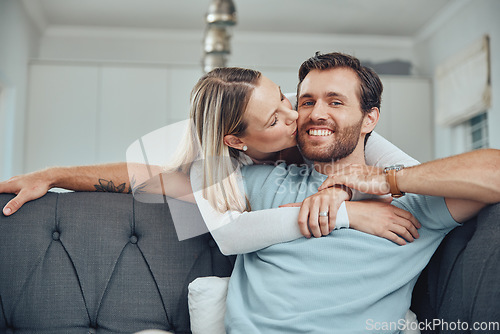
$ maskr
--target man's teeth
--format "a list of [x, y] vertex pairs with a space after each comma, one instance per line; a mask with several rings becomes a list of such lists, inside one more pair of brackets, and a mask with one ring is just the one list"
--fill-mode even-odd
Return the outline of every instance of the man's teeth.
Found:
[[332, 134], [334, 132], [330, 130], [315, 130], [311, 129], [310, 131], [309, 129], [309, 135], [314, 136], [328, 136]]

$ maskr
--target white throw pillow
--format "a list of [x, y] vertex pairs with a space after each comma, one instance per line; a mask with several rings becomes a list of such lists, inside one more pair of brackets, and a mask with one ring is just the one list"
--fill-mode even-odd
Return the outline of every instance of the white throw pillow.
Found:
[[196, 279], [188, 285], [188, 302], [190, 318], [191, 330], [193, 334], [225, 334], [224, 319], [226, 308], [226, 300], [229, 277], [202, 277]]

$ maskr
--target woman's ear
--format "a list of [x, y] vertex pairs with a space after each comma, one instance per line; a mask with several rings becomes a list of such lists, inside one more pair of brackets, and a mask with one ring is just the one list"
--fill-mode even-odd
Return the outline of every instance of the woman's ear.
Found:
[[380, 114], [380, 112], [378, 108], [374, 107], [369, 112], [364, 115], [362, 130], [363, 133], [370, 133], [375, 127], [378, 122]]
[[234, 135], [225, 135], [223, 141], [225, 145], [236, 149], [239, 150], [243, 150], [243, 146], [245, 146], [244, 142], [238, 137]]

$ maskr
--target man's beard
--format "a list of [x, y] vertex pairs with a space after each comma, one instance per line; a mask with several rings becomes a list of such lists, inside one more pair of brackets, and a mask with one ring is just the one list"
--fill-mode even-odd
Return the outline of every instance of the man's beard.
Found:
[[[299, 149], [304, 157], [310, 160], [320, 162], [334, 162], [342, 159], [350, 155], [355, 149], [359, 141], [363, 119], [362, 117], [359, 122], [353, 125], [340, 129], [336, 126], [333, 127], [334, 133], [331, 135], [336, 137], [334, 141], [333, 137], [331, 142], [326, 144], [324, 142], [321, 146], [313, 144], [306, 139], [308, 135], [306, 131], [300, 131], [297, 138]], [[313, 124], [319, 126], [322, 125], [326, 125], [324, 121], [320, 123], [315, 123]], [[310, 123], [302, 126], [302, 129], [310, 125]]]

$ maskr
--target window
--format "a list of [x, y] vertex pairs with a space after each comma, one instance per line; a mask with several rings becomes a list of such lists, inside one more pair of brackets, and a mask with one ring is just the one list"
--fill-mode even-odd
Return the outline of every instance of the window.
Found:
[[445, 61], [436, 68], [435, 78], [437, 107], [436, 110], [436, 119], [438, 124], [446, 126], [452, 126], [469, 120], [491, 107], [491, 94], [489, 44], [489, 36], [483, 36], [482, 38]]
[[489, 144], [488, 137], [488, 130], [487, 113], [485, 112], [472, 118], [468, 122], [468, 137], [469, 137], [467, 141], [468, 145], [468, 151], [483, 148], [487, 148]]
[[444, 133], [443, 142], [435, 144], [442, 145], [440, 155], [456, 154], [489, 146], [488, 122], [487, 111], [491, 106], [492, 90], [490, 76], [490, 49], [489, 36], [486, 35], [455, 53], [438, 65], [435, 72], [435, 89], [436, 109], [435, 118], [436, 124], [440, 126]]

